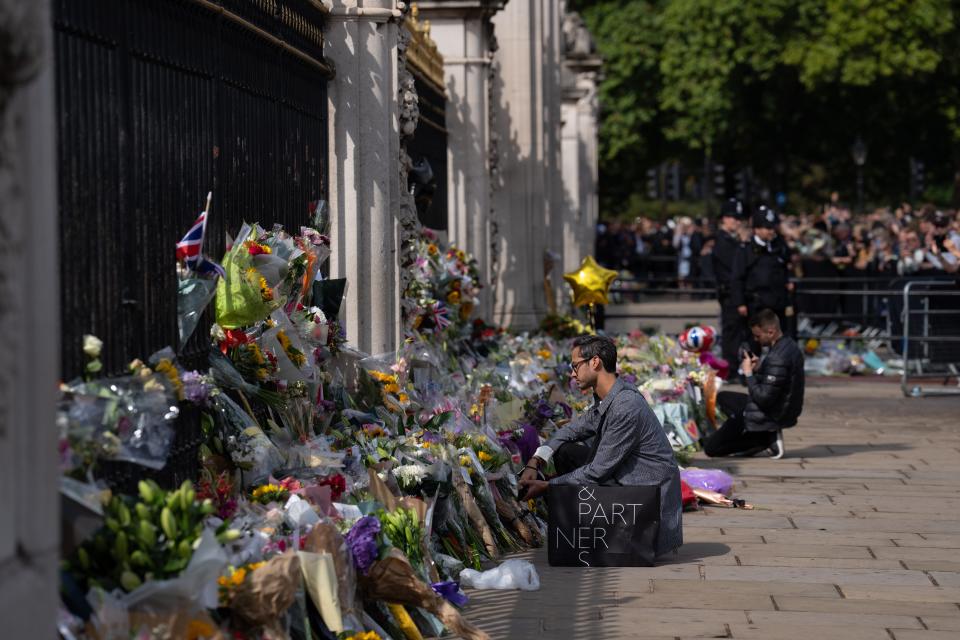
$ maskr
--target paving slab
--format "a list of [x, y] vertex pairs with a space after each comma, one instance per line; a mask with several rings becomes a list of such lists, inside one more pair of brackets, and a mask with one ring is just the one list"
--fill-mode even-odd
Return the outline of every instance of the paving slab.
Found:
[[957, 633], [954, 631], [942, 631], [930, 630], [926, 631], [908, 630], [892, 630], [891, 633], [895, 640], [957, 640]]
[[894, 570], [847, 569], [743, 566], [739, 567], [711, 566], [704, 569], [707, 581], [714, 580], [764, 582], [784, 582], [823, 583], [839, 585], [908, 585], [924, 586], [932, 585], [927, 575], [920, 571]]
[[960, 631], [960, 616], [942, 616], [926, 615], [921, 617], [923, 623], [928, 629], [938, 631], [952, 631], [956, 632]]
[[879, 585], [846, 585], [842, 587], [842, 592], [845, 598], [856, 599], [898, 600], [916, 602], [937, 602], [960, 603], [960, 588], [952, 587], [942, 587], [934, 586], [931, 582], [930, 586], [901, 586]]
[[[851, 569], [900, 570], [906, 568], [897, 560], [882, 560], [870, 558], [831, 558], [809, 557], [788, 557], [737, 555], [738, 566], [759, 566], [775, 568], [782, 567], [808, 568]], [[922, 570], [913, 569], [908, 566], [906, 569], [921, 572]], [[727, 563], [712, 563], [718, 565]]]
[[830, 598], [843, 598], [842, 594], [835, 585], [828, 583], [808, 583], [729, 581], [717, 580], [692, 582], [688, 581], [666, 580], [654, 580], [652, 593], [667, 593], [680, 596], [687, 595], [694, 601], [713, 593], [719, 593], [760, 594], [778, 596], [783, 595], [791, 595]]
[[913, 615], [838, 613], [816, 612], [760, 611], [747, 611], [748, 617], [753, 624], [758, 626], [805, 625], [815, 628], [819, 626], [826, 626], [837, 627], [841, 626], [916, 629], [924, 629], [918, 617]]
[[757, 507], [753, 511], [712, 508], [684, 515], [684, 548], [652, 568], [549, 568], [544, 549], [521, 554], [536, 565], [542, 581], [539, 592], [471, 591], [465, 614], [495, 639], [533, 638], [604, 640], [623, 638], [656, 640], [713, 637], [771, 640], [841, 639], [846, 640], [936, 640], [960, 638], [960, 458], [960, 428], [957, 399], [905, 399], [896, 385], [841, 380], [809, 385], [799, 426], [786, 432], [787, 458], [777, 461], [761, 458], [711, 460], [697, 455], [696, 467], [725, 469], [736, 477], [735, 493]]
[[[829, 626], [825, 625], [818, 626], [815, 630], [807, 625], [786, 625], [774, 623], [769, 623], [760, 625], [742, 624], [735, 624], [729, 625], [730, 636], [720, 636], [746, 640], [810, 640], [814, 637], [823, 639], [838, 640], [892, 640], [886, 629], [874, 627], [860, 627], [848, 625]], [[941, 640], [938, 638], [931, 638], [928, 640]]]
[[960, 608], [952, 603], [920, 602], [906, 602], [894, 600], [872, 600], [841, 598], [820, 598], [788, 595], [771, 597], [779, 611], [801, 611], [830, 613], [879, 614], [887, 614], [917, 616], [954, 616], [960, 619]]

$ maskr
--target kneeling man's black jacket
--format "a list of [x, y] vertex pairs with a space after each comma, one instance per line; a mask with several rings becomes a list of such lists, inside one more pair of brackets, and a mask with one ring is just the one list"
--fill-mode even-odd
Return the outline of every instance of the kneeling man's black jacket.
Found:
[[753, 374], [747, 378], [749, 400], [744, 411], [745, 428], [749, 431], [771, 431], [794, 426], [802, 410], [804, 390], [804, 361], [802, 353], [794, 341], [789, 336], [783, 336], [774, 344]]

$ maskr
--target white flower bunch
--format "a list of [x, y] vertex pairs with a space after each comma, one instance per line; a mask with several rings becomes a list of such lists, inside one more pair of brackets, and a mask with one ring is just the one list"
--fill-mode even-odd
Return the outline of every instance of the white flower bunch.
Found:
[[429, 472], [426, 466], [419, 464], [408, 464], [399, 466], [392, 470], [394, 475], [402, 486], [406, 487], [415, 486], [419, 484], [428, 476]]

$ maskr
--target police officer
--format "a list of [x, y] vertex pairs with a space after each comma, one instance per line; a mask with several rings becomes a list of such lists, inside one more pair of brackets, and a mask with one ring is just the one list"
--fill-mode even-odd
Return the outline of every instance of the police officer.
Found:
[[[789, 290], [790, 250], [778, 234], [780, 219], [776, 212], [762, 204], [753, 215], [753, 236], [750, 242], [741, 248], [734, 260], [731, 291], [731, 301], [736, 307], [739, 315], [745, 318], [764, 308], [772, 309], [780, 319], [782, 327], [787, 327], [787, 310], [790, 305]], [[759, 355], [759, 345], [753, 345], [755, 354]]]
[[744, 207], [739, 200], [732, 198], [723, 203], [720, 210], [719, 227], [715, 245], [712, 254], [713, 268], [717, 286], [717, 295], [721, 310], [721, 326], [722, 354], [724, 359], [731, 364], [737, 363], [737, 351], [745, 336], [746, 319], [738, 312], [737, 306], [732, 299], [732, 286], [734, 262], [743, 245], [740, 239], [739, 233], [744, 217]]

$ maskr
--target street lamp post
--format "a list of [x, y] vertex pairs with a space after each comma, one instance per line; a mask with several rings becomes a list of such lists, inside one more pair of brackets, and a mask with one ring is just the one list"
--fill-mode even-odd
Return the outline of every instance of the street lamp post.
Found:
[[857, 199], [858, 211], [862, 213], [864, 204], [863, 199], [863, 168], [865, 164], [868, 150], [866, 145], [859, 134], [851, 147], [851, 154], [857, 169]]

